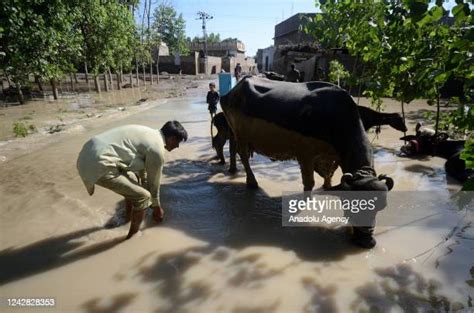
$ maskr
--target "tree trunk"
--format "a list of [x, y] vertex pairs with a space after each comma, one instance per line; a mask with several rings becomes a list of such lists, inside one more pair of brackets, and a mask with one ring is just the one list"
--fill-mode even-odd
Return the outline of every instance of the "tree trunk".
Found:
[[109, 82], [110, 90], [114, 90], [113, 83], [113, 79], [112, 74], [110, 69], [109, 67], [106, 71], [106, 74]]
[[145, 86], [146, 84], [146, 78], [145, 67], [145, 63], [142, 63], [143, 78], [144, 84]]
[[44, 92], [40, 77], [36, 75], [35, 76], [35, 82], [37, 83], [39, 91], [42, 93]]
[[107, 74], [105, 71], [103, 75], [104, 82], [104, 86], [105, 92], [108, 92], [109, 90], [109, 86], [108, 81]]
[[9, 89], [12, 85], [11, 81], [9, 77], [9, 75], [6, 75], [7, 83], [8, 83], [8, 87]]
[[[354, 62], [352, 71], [352, 75], [353, 77], [357, 77], [356, 74], [356, 70], [358, 62], [358, 60], [359, 56], [357, 55]], [[351, 94], [352, 89], [352, 85], [350, 86], [349, 87], [349, 94]]]
[[134, 87], [133, 84], [133, 71], [131, 70], [129, 74], [129, 78], [131, 87], [133, 88]]
[[54, 99], [57, 100], [58, 100], [58, 92], [57, 83], [55, 79], [51, 79], [50, 81], [53, 94]]
[[72, 91], [74, 91], [74, 86], [73, 75], [72, 74], [68, 75], [70, 76], [70, 83]]
[[117, 83], [117, 89], [120, 90], [121, 90], [121, 76], [120, 78], [121, 74], [118, 72], [116, 73]]
[[157, 78], [157, 84], [159, 84], [159, 54], [158, 52], [156, 64]]
[[[85, 73], [85, 77], [86, 83], [89, 83], [88, 72], [88, 67], [87, 62], [84, 63]], [[95, 80], [95, 77], [94, 78]]]
[[[357, 105], [359, 105], [359, 103], [361, 95], [361, 91], [362, 85], [360, 79], [359, 81], [358, 96], [357, 101]], [[363, 79], [363, 77], [365, 70], [365, 63], [362, 68], [361, 79]]]
[[[402, 99], [401, 104], [402, 116], [404, 124], [406, 123], [405, 121], [405, 117], [404, 104], [403, 100]], [[406, 132], [404, 132], [404, 136], [406, 136]], [[405, 142], [406, 144], [406, 141]]]
[[24, 97], [23, 93], [21, 89], [21, 84], [19, 83], [16, 84], [18, 99], [19, 103], [22, 104], [24, 103]]
[[94, 78], [94, 80], [96, 92], [100, 94], [101, 92], [100, 84], [99, 79], [99, 75], [95, 75]]
[[436, 119], [435, 128], [435, 135], [437, 135], [439, 130], [440, 111], [440, 96], [438, 87], [436, 85], [436, 89], [437, 105]]
[[139, 61], [135, 60], [135, 64], [136, 78], [136, 84], [138, 88], [139, 86], [139, 69], [138, 62]]
[[78, 81], [77, 74], [75, 71], [73, 74], [75, 82], [76, 84], [80, 83]]
[[150, 84], [153, 85], [153, 65], [151, 61], [150, 66]]

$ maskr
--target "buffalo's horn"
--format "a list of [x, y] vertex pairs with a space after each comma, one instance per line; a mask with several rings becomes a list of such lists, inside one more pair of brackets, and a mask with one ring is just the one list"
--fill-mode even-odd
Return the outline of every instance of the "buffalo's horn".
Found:
[[418, 132], [422, 126], [422, 123], [420, 122], [419, 121], [416, 125], [415, 132]]
[[393, 188], [394, 184], [394, 180], [386, 175], [384, 174], [380, 175], [378, 177], [379, 180], [385, 180], [385, 184], [386, 184], [389, 191]]
[[353, 175], [350, 173], [345, 173], [341, 178], [341, 184], [344, 183], [350, 184], [349, 183], [349, 181], [353, 179]]

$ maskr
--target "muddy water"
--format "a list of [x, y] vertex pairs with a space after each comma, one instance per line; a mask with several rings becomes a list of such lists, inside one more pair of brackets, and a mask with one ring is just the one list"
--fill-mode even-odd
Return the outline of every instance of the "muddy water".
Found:
[[[0, 279], [2, 303], [6, 297], [54, 297], [57, 305], [53, 312], [337, 312], [359, 311], [392, 312], [456, 309], [472, 306], [473, 284], [474, 235], [472, 210], [456, 210], [440, 202], [433, 216], [415, 220], [406, 225], [376, 227], [378, 246], [370, 251], [357, 250], [349, 243], [345, 229], [336, 227], [314, 228], [281, 226], [281, 191], [303, 189], [296, 162], [274, 162], [257, 155], [251, 162], [261, 189], [254, 191], [246, 190], [242, 165], [237, 176], [228, 175], [226, 166], [216, 165], [210, 148], [208, 108], [204, 101], [205, 90], [195, 90], [189, 97], [159, 102], [150, 110], [118, 120], [104, 120], [102, 124], [90, 124], [35, 152], [0, 163], [1, 226]], [[88, 137], [112, 127], [132, 123], [158, 127], [171, 118], [181, 121], [190, 135], [189, 140], [167, 156], [161, 195], [166, 215], [164, 223], [157, 227], [149, 217], [139, 234], [130, 241], [122, 242], [129, 225], [123, 223], [124, 208], [121, 198], [99, 187], [93, 197], [88, 196], [75, 170], [76, 155]], [[442, 159], [410, 160], [396, 156], [400, 134], [385, 127], [379, 139], [369, 134], [376, 148], [375, 159], [377, 172], [391, 175], [396, 183], [394, 191], [427, 191], [446, 201], [460, 186], [445, 178]], [[322, 178], [316, 177], [317, 188], [322, 185]], [[341, 178], [338, 170], [334, 182]]]

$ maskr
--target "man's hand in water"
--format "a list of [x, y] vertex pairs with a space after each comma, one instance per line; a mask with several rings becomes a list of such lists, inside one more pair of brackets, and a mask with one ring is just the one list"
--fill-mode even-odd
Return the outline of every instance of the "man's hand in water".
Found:
[[164, 210], [159, 206], [152, 206], [153, 212], [153, 219], [157, 222], [159, 223], [163, 221], [164, 214]]

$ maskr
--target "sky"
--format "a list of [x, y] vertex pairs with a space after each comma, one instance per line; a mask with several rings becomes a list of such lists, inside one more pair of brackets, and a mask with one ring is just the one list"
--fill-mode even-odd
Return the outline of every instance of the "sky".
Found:
[[[178, 14], [182, 14], [186, 22], [186, 36], [193, 38], [196, 36], [202, 36], [202, 21], [198, 19], [197, 12], [203, 11], [214, 17], [210, 20], [207, 20], [206, 27], [208, 34], [212, 33], [219, 33], [221, 40], [230, 37], [239, 39], [246, 45], [246, 56], [255, 56], [258, 49], [265, 48], [273, 45], [274, 30], [275, 25], [292, 16], [297, 13], [313, 13], [317, 12], [314, 0], [165, 0], [173, 6]], [[152, 10], [160, 4], [163, 0], [152, 0]], [[447, 1], [444, 5], [445, 9], [449, 9], [453, 6], [454, 1]], [[140, 2], [142, 7], [143, 1]]]
[[[246, 45], [246, 56], [256, 56], [257, 49], [269, 47], [273, 44], [274, 30], [275, 25], [297, 13], [309, 13], [316, 12], [316, 9], [314, 0], [171, 0], [170, 2], [176, 10], [178, 14], [181, 13], [186, 22], [186, 36], [192, 38], [196, 36], [202, 36], [202, 21], [197, 19], [197, 11], [203, 11], [214, 17], [206, 22], [207, 33], [219, 33], [221, 40], [230, 37], [239, 39]], [[162, 2], [152, 0], [152, 10]]]

